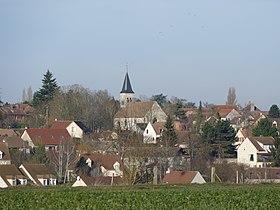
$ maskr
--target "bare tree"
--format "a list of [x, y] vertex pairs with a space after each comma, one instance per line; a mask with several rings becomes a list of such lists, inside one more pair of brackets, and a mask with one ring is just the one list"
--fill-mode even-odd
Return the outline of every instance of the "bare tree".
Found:
[[22, 102], [26, 102], [27, 100], [27, 96], [25, 88], [24, 87], [22, 94]]
[[226, 104], [229, 105], [235, 105], [237, 104], [236, 95], [236, 91], [234, 87], [230, 87], [228, 91], [227, 101]]
[[27, 90], [27, 96], [26, 101], [31, 102], [33, 97], [33, 92], [31, 86], [29, 86]]

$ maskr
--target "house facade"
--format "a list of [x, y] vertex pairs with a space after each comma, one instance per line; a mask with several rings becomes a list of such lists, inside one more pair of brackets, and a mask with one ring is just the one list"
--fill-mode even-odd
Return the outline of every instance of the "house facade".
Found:
[[55, 120], [51, 128], [54, 129], [66, 129], [71, 137], [73, 138], [82, 139], [85, 133], [89, 132], [89, 130], [82, 122], [78, 121], [60, 121], [56, 119]]
[[57, 185], [57, 179], [49, 170], [44, 164], [22, 164], [19, 168], [22, 173], [23, 174], [30, 180], [33, 185], [40, 186], [53, 186]]
[[0, 165], [0, 188], [5, 188], [19, 186], [23, 186], [27, 185], [27, 178], [21, 174], [21, 173], [17, 168], [15, 165]]
[[271, 158], [271, 148], [274, 147], [274, 143], [275, 141], [273, 137], [249, 137], [251, 138], [246, 138], [238, 148], [237, 151], [237, 161], [239, 164], [243, 164], [248, 166], [251, 167], [266, 167], [266, 166], [271, 164], [272, 163]]
[[0, 144], [0, 165], [10, 165], [11, 163], [11, 158], [7, 144], [5, 142], [1, 141]]
[[159, 141], [158, 140], [162, 135], [164, 128], [165, 123], [161, 123], [159, 122], [153, 123], [153, 124], [149, 122], [143, 133], [143, 142], [149, 144], [155, 144]]

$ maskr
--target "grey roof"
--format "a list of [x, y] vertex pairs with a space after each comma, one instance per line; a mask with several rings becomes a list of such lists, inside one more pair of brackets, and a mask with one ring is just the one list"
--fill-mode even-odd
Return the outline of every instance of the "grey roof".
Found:
[[128, 73], [126, 73], [122, 89], [121, 93], [134, 93], [134, 90], [133, 92], [129, 77]]

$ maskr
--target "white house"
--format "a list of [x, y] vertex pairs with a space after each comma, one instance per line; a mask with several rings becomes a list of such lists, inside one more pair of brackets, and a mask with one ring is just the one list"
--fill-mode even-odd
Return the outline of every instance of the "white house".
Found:
[[162, 135], [162, 133], [164, 129], [165, 123], [161, 123], [159, 122], [153, 123], [153, 124], [149, 122], [143, 133], [143, 142], [145, 143], [152, 144], [156, 144], [159, 137], [160, 138]]
[[54, 129], [66, 129], [71, 137], [74, 138], [82, 139], [85, 133], [89, 132], [89, 130], [82, 122], [78, 121], [60, 121], [56, 119], [51, 128]]
[[267, 165], [271, 164], [271, 148], [274, 147], [274, 143], [275, 141], [273, 137], [248, 137], [250, 138], [246, 138], [238, 148], [237, 151], [237, 161], [239, 164], [243, 164], [247, 165], [251, 167], [264, 167]]
[[6, 143], [2, 141], [0, 143], [0, 165], [10, 165], [11, 163], [11, 159], [8, 147]]
[[53, 150], [57, 149], [58, 145], [59, 145], [67, 141], [71, 140], [71, 137], [66, 129], [60, 129], [40, 128], [27, 128], [23, 133], [21, 137], [24, 141], [28, 142], [28, 145], [33, 148], [39, 145], [44, 145], [46, 150]]
[[27, 180], [25, 176], [22, 175], [15, 165], [0, 165], [0, 188], [4, 188], [16, 186], [22, 185], [26, 185], [27, 184]]
[[241, 143], [247, 138], [252, 137], [252, 132], [250, 128], [240, 128], [236, 134], [236, 136], [235, 136], [237, 140], [235, 143], [236, 146], [240, 146]]
[[57, 185], [57, 179], [49, 170], [44, 164], [22, 164], [19, 168], [22, 173], [35, 185], [40, 186], [53, 186]]
[[102, 176], [109, 177], [122, 177], [123, 175], [123, 162], [120, 156], [116, 155], [108, 154], [104, 154], [97, 153], [93, 154], [85, 156], [86, 162], [91, 169], [94, 166], [92, 165], [99, 166], [100, 166], [100, 171], [101, 169]]
[[173, 185], [194, 184], [205, 184], [206, 182], [200, 173], [201, 172], [195, 171], [170, 171], [170, 172], [166, 174], [163, 180], [163, 183]]

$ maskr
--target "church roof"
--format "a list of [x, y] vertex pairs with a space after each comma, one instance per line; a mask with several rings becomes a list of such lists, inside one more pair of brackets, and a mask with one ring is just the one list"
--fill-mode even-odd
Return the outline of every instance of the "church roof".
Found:
[[128, 103], [126, 107], [120, 109], [115, 116], [115, 118], [144, 118], [146, 115], [152, 108], [155, 103], [156, 102], [150, 101], [146, 102], [136, 102]]
[[126, 73], [126, 74], [123, 85], [121, 93], [134, 93], [134, 91], [132, 89], [131, 82], [130, 84], [130, 79], [128, 73]]

